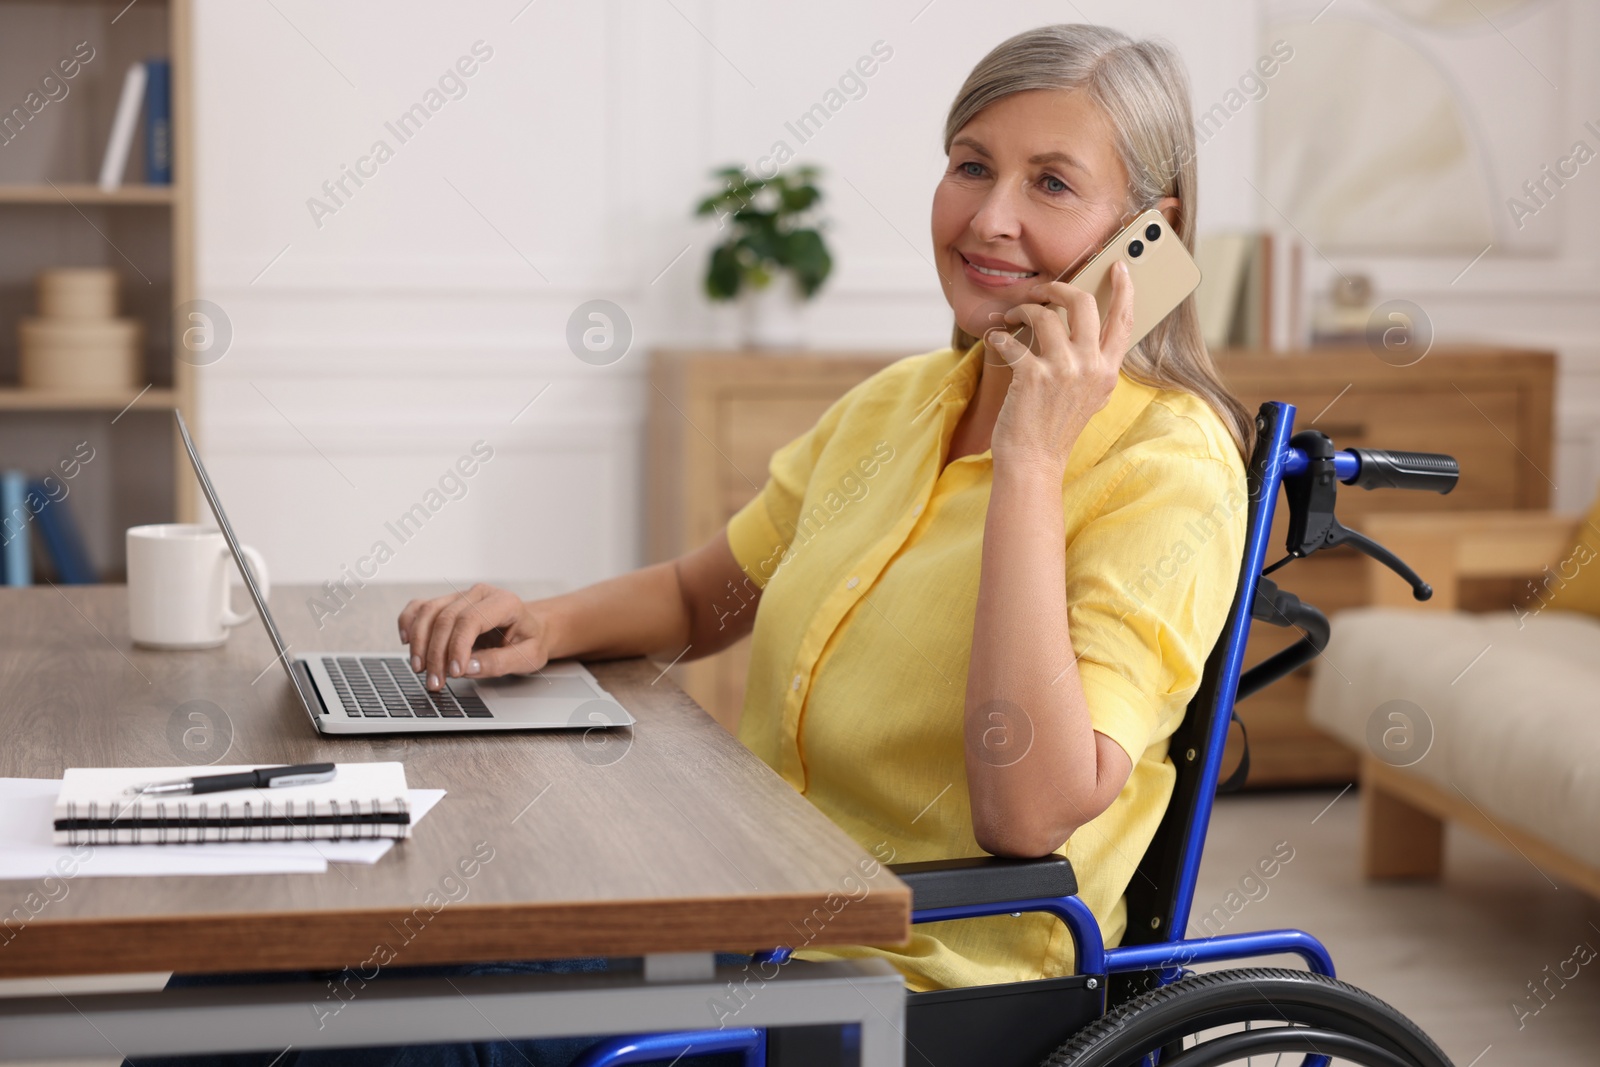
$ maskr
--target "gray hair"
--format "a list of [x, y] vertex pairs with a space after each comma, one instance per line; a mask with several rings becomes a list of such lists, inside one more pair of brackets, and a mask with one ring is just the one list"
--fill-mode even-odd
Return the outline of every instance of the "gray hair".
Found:
[[[1145, 211], [1167, 196], [1179, 199], [1175, 229], [1190, 254], [1194, 252], [1197, 196], [1196, 145], [1186, 67], [1174, 49], [1158, 40], [1135, 40], [1112, 28], [1079, 24], [1055, 24], [1022, 32], [1000, 43], [977, 63], [956, 95], [945, 124], [943, 142], [947, 156], [957, 132], [988, 106], [1015, 93], [1036, 90], [1083, 89], [1104, 112], [1113, 131], [1116, 152], [1128, 175], [1127, 214]], [[1206, 401], [1218, 414], [1246, 458], [1253, 438], [1253, 421], [1247, 409], [1223, 383], [1203, 342], [1195, 296], [1191, 294], [1124, 357], [1123, 372], [1145, 384], [1189, 392]], [[964, 352], [978, 341], [956, 323], [951, 346]]]

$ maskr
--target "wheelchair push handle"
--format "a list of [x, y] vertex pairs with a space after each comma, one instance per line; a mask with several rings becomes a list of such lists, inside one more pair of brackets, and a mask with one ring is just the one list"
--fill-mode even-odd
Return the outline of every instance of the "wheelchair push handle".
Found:
[[1365, 489], [1394, 488], [1436, 492], [1442, 495], [1450, 493], [1459, 481], [1459, 464], [1455, 458], [1444, 454], [1352, 448], [1347, 450], [1358, 459], [1358, 470], [1349, 483]]
[[1459, 479], [1459, 463], [1454, 457], [1444, 454], [1356, 448], [1333, 452], [1327, 457], [1311, 455], [1306, 448], [1290, 447], [1285, 456], [1283, 474], [1286, 478], [1304, 475], [1314, 459], [1331, 458], [1338, 481], [1367, 489], [1393, 488], [1436, 492], [1442, 495], [1453, 491]]

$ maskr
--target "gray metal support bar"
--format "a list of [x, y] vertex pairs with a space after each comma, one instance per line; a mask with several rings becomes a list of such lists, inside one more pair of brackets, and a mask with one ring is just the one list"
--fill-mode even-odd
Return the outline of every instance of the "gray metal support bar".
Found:
[[386, 979], [349, 990], [349, 999], [331, 998], [326, 984], [302, 983], [193, 987], [157, 992], [17, 997], [0, 1000], [0, 1062], [121, 1055], [127, 1057], [214, 1052], [476, 1041], [551, 1036], [819, 1024], [860, 1024], [862, 1067], [903, 1067], [905, 991], [901, 975], [881, 959], [832, 962], [717, 968], [712, 980], [646, 981], [642, 973], [482, 975], [437, 979]]

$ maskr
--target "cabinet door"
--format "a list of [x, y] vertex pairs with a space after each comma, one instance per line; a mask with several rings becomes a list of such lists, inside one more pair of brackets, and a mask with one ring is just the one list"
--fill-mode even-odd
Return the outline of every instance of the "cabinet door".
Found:
[[[679, 471], [682, 484], [707, 485], [710, 494], [698, 493], [687, 504], [695, 538], [710, 537], [759, 492], [765, 481], [772, 453], [812, 428], [833, 403], [855, 385], [893, 361], [888, 356], [867, 358], [769, 357], [752, 358], [696, 357], [691, 378], [696, 396], [679, 398], [688, 409], [712, 414], [697, 428], [684, 428], [682, 418], [667, 422], [678, 433], [699, 435], [714, 448], [684, 449], [688, 457], [703, 452], [716, 472], [715, 478], [698, 481]], [[725, 728], [736, 732], [748, 668], [749, 638], [713, 656], [679, 665], [672, 670], [680, 685]]]
[[799, 387], [780, 390], [760, 388], [729, 389], [719, 398], [718, 415], [719, 445], [731, 461], [722, 468], [720, 503], [724, 521], [758, 493], [765, 481], [770, 457], [779, 448], [810, 430], [848, 386], [839, 383], [836, 388]]

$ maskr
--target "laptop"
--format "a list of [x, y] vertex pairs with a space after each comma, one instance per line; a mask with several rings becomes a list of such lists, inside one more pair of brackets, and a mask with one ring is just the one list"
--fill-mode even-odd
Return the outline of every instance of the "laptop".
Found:
[[572, 661], [551, 662], [534, 674], [482, 680], [448, 679], [440, 693], [427, 691], [421, 675], [410, 670], [409, 656], [390, 652], [307, 651], [291, 657], [243, 554], [180, 411], [174, 410], [180, 434], [205, 497], [229, 547], [293, 689], [316, 729], [323, 734], [403, 734], [499, 730], [588, 729], [633, 725], [636, 720], [598, 682], [582, 664]]

